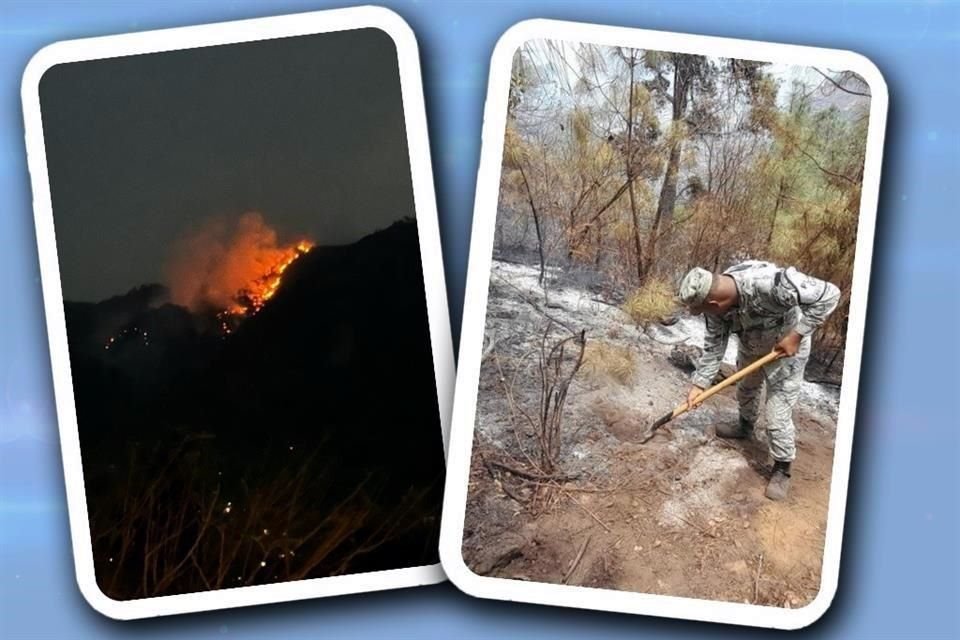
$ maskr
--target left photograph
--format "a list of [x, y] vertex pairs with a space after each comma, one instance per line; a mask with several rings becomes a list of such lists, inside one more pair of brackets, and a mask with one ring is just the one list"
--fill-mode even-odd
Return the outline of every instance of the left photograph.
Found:
[[[407, 115], [396, 40], [382, 28], [365, 27], [279, 38], [53, 64], [38, 79], [38, 97], [55, 245], [44, 247], [43, 211], [36, 213], [43, 265], [68, 491], [82, 492], [86, 513], [71, 513], [77, 553], [77, 528], [87, 528], [96, 588], [114, 602], [415, 568], [429, 570], [386, 582], [377, 577], [325, 587], [321, 595], [441, 580], [437, 552], [444, 469], [445, 387], [436, 376], [452, 367], [448, 319], [428, 314], [428, 308], [444, 308], [442, 276], [423, 276], [441, 267], [429, 166], [411, 167], [410, 122], [420, 134], [422, 105]], [[262, 590], [239, 604], [312, 596], [308, 589], [271, 594]], [[57, 309], [61, 302], [68, 358], [58, 368]], [[71, 476], [74, 452], [80, 473]]]

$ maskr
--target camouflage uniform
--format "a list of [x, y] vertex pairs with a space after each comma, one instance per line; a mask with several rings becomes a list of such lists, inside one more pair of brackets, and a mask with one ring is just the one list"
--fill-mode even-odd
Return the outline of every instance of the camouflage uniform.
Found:
[[770, 352], [783, 336], [792, 328], [803, 336], [798, 353], [793, 357], [779, 359], [738, 383], [737, 392], [741, 419], [756, 425], [760, 413], [762, 389], [765, 383], [767, 393], [765, 417], [771, 455], [776, 461], [789, 462], [795, 458], [795, 430], [791, 414], [799, 395], [805, 367], [810, 354], [811, 335], [835, 309], [839, 301], [840, 291], [835, 285], [803, 274], [792, 268], [782, 269], [769, 262], [749, 261], [734, 266], [724, 272], [735, 281], [738, 291], [738, 304], [721, 317], [704, 314], [706, 326], [703, 352], [693, 376], [693, 384], [702, 388], [709, 387], [717, 374], [731, 334], [737, 335], [739, 340], [737, 367], [741, 368]]

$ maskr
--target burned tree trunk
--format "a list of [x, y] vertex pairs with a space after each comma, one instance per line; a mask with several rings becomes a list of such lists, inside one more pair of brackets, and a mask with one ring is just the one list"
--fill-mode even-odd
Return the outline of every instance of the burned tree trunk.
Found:
[[518, 166], [525, 189], [528, 201], [534, 220], [536, 233], [539, 258], [539, 284], [543, 285], [545, 280], [545, 261], [543, 245], [543, 239], [540, 218], [539, 214], [535, 205], [531, 189], [524, 170], [522, 166], [518, 164]]
[[558, 469], [560, 464], [563, 409], [571, 382], [582, 365], [585, 347], [585, 330], [548, 345], [552, 321], [545, 329], [541, 342], [539, 368], [541, 380], [540, 405], [538, 416], [538, 438], [540, 446], [540, 463], [542, 471], [546, 474], [554, 474]]

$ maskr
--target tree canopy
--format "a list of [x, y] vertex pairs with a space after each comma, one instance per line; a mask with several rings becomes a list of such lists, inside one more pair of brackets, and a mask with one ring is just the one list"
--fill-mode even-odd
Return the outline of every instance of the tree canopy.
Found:
[[844, 300], [818, 339], [834, 356], [842, 351], [854, 257], [870, 98], [868, 85], [853, 72], [685, 54], [542, 40], [527, 43], [515, 54], [506, 127], [496, 246], [498, 251], [532, 253], [543, 269], [550, 265], [593, 269], [604, 276], [610, 296], [626, 299], [644, 286], [672, 284], [693, 265], [719, 270], [746, 258], [771, 260], [832, 281], [844, 291]]

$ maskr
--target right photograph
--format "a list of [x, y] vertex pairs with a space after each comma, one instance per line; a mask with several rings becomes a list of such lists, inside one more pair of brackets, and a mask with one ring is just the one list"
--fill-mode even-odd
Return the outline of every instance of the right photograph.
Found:
[[851, 302], [871, 104], [871, 85], [851, 70], [549, 39], [530, 39], [516, 49], [512, 62], [489, 276], [478, 378], [461, 550], [465, 567], [478, 576], [797, 609], [810, 604], [820, 592]]

